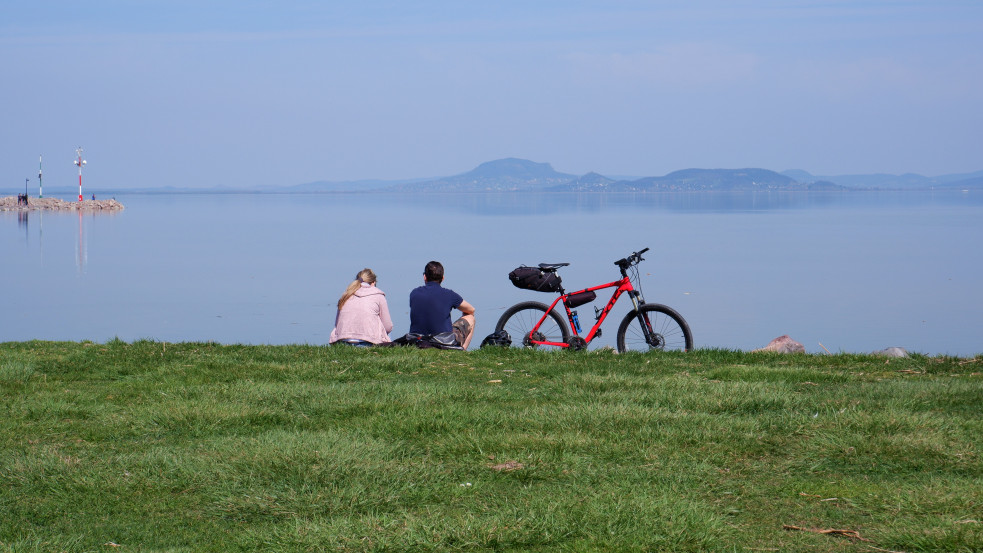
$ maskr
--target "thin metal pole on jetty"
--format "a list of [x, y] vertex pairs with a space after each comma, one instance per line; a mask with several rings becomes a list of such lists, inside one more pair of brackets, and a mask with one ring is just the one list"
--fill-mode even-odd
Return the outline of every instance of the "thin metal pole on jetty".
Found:
[[82, 159], [81, 155], [82, 151], [82, 147], [80, 145], [77, 149], [77, 159], [75, 163], [79, 168], [79, 192], [78, 201], [81, 202], [83, 201], [82, 190], [82, 168], [86, 163], [86, 161]]

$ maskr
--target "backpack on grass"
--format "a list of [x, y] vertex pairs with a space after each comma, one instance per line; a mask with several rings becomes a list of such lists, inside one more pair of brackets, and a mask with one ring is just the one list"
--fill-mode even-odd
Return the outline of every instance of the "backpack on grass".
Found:
[[484, 348], [490, 346], [509, 347], [512, 342], [510, 335], [506, 330], [503, 329], [486, 336], [479, 347]]
[[438, 349], [461, 350], [465, 349], [458, 343], [453, 332], [442, 332], [442, 333], [423, 335], [425, 334], [409, 333], [394, 340], [393, 344], [399, 346], [415, 346], [421, 349]]

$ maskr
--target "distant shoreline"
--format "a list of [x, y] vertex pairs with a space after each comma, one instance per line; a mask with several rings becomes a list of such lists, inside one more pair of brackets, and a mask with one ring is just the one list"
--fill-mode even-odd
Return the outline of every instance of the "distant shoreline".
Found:
[[[89, 192], [110, 197], [116, 194], [349, 194], [405, 193], [420, 194], [443, 193], [566, 193], [631, 194], [770, 192], [840, 192], [867, 191], [871, 192], [944, 191], [974, 192], [983, 190], [983, 171], [944, 174], [930, 177], [916, 174], [897, 175], [882, 173], [820, 176], [796, 169], [779, 172], [761, 168], [715, 169], [690, 168], [674, 171], [662, 176], [606, 176], [595, 172], [579, 175], [557, 171], [548, 163], [540, 163], [518, 158], [506, 158], [483, 163], [468, 172], [449, 176], [402, 179], [321, 180], [299, 184], [271, 184], [208, 186], [199, 187], [173, 184], [170, 179], [167, 185], [131, 188], [88, 186]], [[78, 188], [61, 180], [62, 184], [44, 188], [50, 195], [76, 198]], [[19, 194], [19, 185], [15, 188], [0, 188], [0, 194]]]
[[[846, 188], [830, 190], [781, 188], [763, 189], [701, 190], [575, 190], [567, 191], [524, 189], [518, 190], [450, 190], [406, 191], [387, 189], [339, 190], [315, 189], [305, 190], [270, 188], [251, 189], [191, 188], [169, 189], [125, 189], [115, 190], [110, 193], [117, 195], [130, 196], [207, 195], [394, 195], [406, 194], [455, 195], [496, 194], [504, 195], [515, 194], [581, 195], [614, 196], [636, 195], [653, 197], [657, 196], [691, 194], [798, 194], [909, 193], [978, 193], [981, 189], [971, 188], [965, 189], [939, 186], [930, 188]], [[13, 197], [14, 209], [18, 208], [15, 196], [0, 198], [0, 211], [9, 210], [3, 202]], [[40, 200], [32, 196], [29, 207], [33, 210], [40, 209], [34, 205]], [[56, 190], [50, 194], [69, 195], [71, 191], [62, 193]], [[78, 202], [74, 200], [69, 200], [64, 203], [78, 206]], [[77, 210], [77, 207], [66, 206], [65, 210]], [[0, 194], [10, 194], [9, 190], [0, 190]], [[93, 201], [84, 199], [83, 204]]]
[[0, 211], [58, 211], [62, 212], [79, 211], [93, 212], [106, 211], [114, 212], [123, 210], [124, 206], [114, 199], [100, 200], [67, 201], [56, 198], [27, 198], [27, 206], [20, 202], [17, 196], [0, 197]]

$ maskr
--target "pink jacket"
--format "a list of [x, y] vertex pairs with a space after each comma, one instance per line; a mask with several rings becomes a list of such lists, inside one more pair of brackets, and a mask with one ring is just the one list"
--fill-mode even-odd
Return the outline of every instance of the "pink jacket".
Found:
[[362, 283], [360, 288], [345, 303], [336, 316], [335, 326], [329, 338], [329, 344], [341, 340], [362, 340], [376, 344], [391, 341], [388, 334], [393, 328], [384, 292], [373, 285]]

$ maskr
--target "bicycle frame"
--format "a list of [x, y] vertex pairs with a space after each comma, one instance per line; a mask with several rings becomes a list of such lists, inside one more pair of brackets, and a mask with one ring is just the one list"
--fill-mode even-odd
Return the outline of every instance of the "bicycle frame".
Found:
[[531, 330], [529, 338], [530, 343], [541, 345], [546, 345], [558, 347], [571, 347], [568, 343], [548, 341], [541, 341], [532, 339], [533, 334], [535, 334], [557, 304], [562, 301], [573, 337], [580, 335], [573, 320], [573, 313], [566, 300], [572, 295], [587, 292], [592, 292], [608, 288], [617, 287], [602, 311], [596, 317], [596, 321], [584, 339], [589, 344], [597, 335], [600, 331], [600, 327], [622, 294], [627, 292], [632, 301], [635, 310], [645, 303], [640, 293], [634, 289], [631, 280], [626, 271], [622, 269], [622, 278], [616, 281], [568, 293], [564, 293], [559, 296], [550, 304], [549, 308]]

